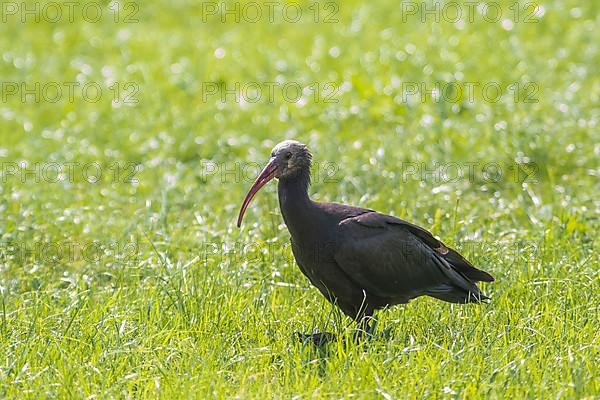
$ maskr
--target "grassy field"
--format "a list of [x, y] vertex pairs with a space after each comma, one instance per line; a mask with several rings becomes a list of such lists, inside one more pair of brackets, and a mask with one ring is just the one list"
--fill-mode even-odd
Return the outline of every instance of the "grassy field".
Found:
[[[600, 181], [600, 3], [594, 1], [554, 0], [540, 2], [537, 9], [526, 2], [503, 1], [474, 8], [465, 3], [393, 2], [336, 2], [212, 3], [177, 0], [146, 2], [83, 2], [70, 7], [61, 2], [3, 3], [0, 28], [0, 291], [0, 397], [5, 398], [304, 398], [436, 398], [600, 399], [600, 285], [598, 247]], [[423, 225], [497, 279], [483, 289], [492, 299], [488, 305], [456, 306], [425, 297], [378, 314], [377, 337], [362, 345], [339, 341], [321, 349], [295, 342], [293, 332], [330, 331], [350, 335], [354, 325], [324, 300], [295, 266], [273, 183], [255, 198], [241, 230], [234, 227], [239, 204], [274, 144], [289, 137], [308, 143], [314, 153], [313, 198], [368, 207]]]

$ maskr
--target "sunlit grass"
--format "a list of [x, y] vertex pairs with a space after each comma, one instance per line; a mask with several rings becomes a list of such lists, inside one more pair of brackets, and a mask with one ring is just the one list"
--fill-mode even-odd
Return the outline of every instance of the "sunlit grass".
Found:
[[[597, 398], [600, 394], [600, 285], [598, 252], [598, 127], [600, 116], [600, 20], [596, 2], [554, 1], [543, 3], [543, 15], [533, 23], [490, 23], [481, 18], [463, 25], [402, 16], [400, 4], [340, 2], [336, 22], [221, 22], [218, 17], [204, 19], [201, 4], [180, 1], [140, 3], [136, 24], [106, 18], [98, 22], [23, 23], [9, 15], [0, 26], [0, 71], [3, 83], [95, 82], [104, 89], [99, 102], [63, 98], [55, 103], [12, 95], [0, 101], [0, 398], [178, 397], [217, 398]], [[313, 198], [370, 207], [423, 225], [497, 279], [483, 290], [493, 298], [487, 305], [455, 306], [424, 297], [378, 314], [377, 336], [362, 345], [346, 339], [354, 327], [307, 282], [294, 263], [272, 184], [257, 196], [240, 231], [234, 226], [238, 207], [259, 166], [265, 162], [272, 146], [286, 137], [308, 142], [314, 154]], [[523, 92], [490, 103], [477, 91], [473, 100], [403, 98], [403, 84], [423, 84], [427, 90], [448, 82], [496, 83], [506, 90], [535, 83], [537, 102], [525, 102]], [[321, 96], [294, 103], [280, 96], [247, 104], [204, 92], [210, 83], [227, 90], [252, 82], [292, 83], [321, 89]], [[322, 349], [295, 342], [294, 333], [321, 330], [338, 332], [342, 339]], [[125, 85], [135, 83], [137, 103], [112, 102], [116, 86], [123, 101]], [[334, 102], [327, 102], [322, 91], [329, 82], [337, 89]], [[55, 180], [51, 164], [73, 172]], [[514, 4], [501, 1], [505, 13]]]

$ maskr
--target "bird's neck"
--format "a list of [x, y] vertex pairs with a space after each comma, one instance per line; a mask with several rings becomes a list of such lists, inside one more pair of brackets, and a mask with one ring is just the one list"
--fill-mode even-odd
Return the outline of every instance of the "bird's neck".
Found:
[[311, 211], [314, 206], [308, 195], [308, 190], [310, 183], [310, 170], [307, 168], [293, 176], [279, 179], [278, 188], [278, 194], [281, 211], [285, 222], [293, 237], [299, 235], [308, 228]]

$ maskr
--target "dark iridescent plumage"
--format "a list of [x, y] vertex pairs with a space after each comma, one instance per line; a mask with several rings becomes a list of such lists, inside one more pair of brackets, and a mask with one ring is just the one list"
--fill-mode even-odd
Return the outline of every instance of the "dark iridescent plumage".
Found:
[[426, 295], [449, 302], [458, 303], [478, 302], [486, 298], [476, 285], [477, 281], [490, 282], [494, 280], [491, 275], [474, 267], [458, 253], [435, 238], [424, 229], [395, 217], [360, 208], [333, 203], [321, 203], [310, 200], [308, 193], [311, 157], [306, 146], [294, 141], [285, 141], [274, 148], [271, 160], [249, 193], [240, 212], [239, 224], [250, 199], [272, 177], [279, 177], [278, 192], [280, 207], [290, 234], [294, 256], [301, 270], [329, 301], [333, 302], [347, 315], [362, 323], [368, 330], [368, 318], [378, 309], [406, 302], [413, 298]]

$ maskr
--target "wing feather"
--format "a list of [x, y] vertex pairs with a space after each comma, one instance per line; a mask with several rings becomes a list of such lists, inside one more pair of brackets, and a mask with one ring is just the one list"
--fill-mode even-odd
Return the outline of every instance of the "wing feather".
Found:
[[[420, 295], [437, 293], [452, 290], [462, 293], [468, 297], [468, 293], [482, 296], [474, 281], [478, 278], [471, 278], [464, 270], [473, 269], [493, 278], [487, 274], [474, 268], [461, 256], [453, 250], [448, 248], [424, 229], [394, 217], [374, 212], [367, 212], [356, 216], [346, 218], [339, 223], [341, 244], [334, 256], [337, 263], [353, 280], [372, 294], [387, 298], [403, 298], [407, 300]], [[452, 258], [467, 264], [457, 267], [452, 263]]]

